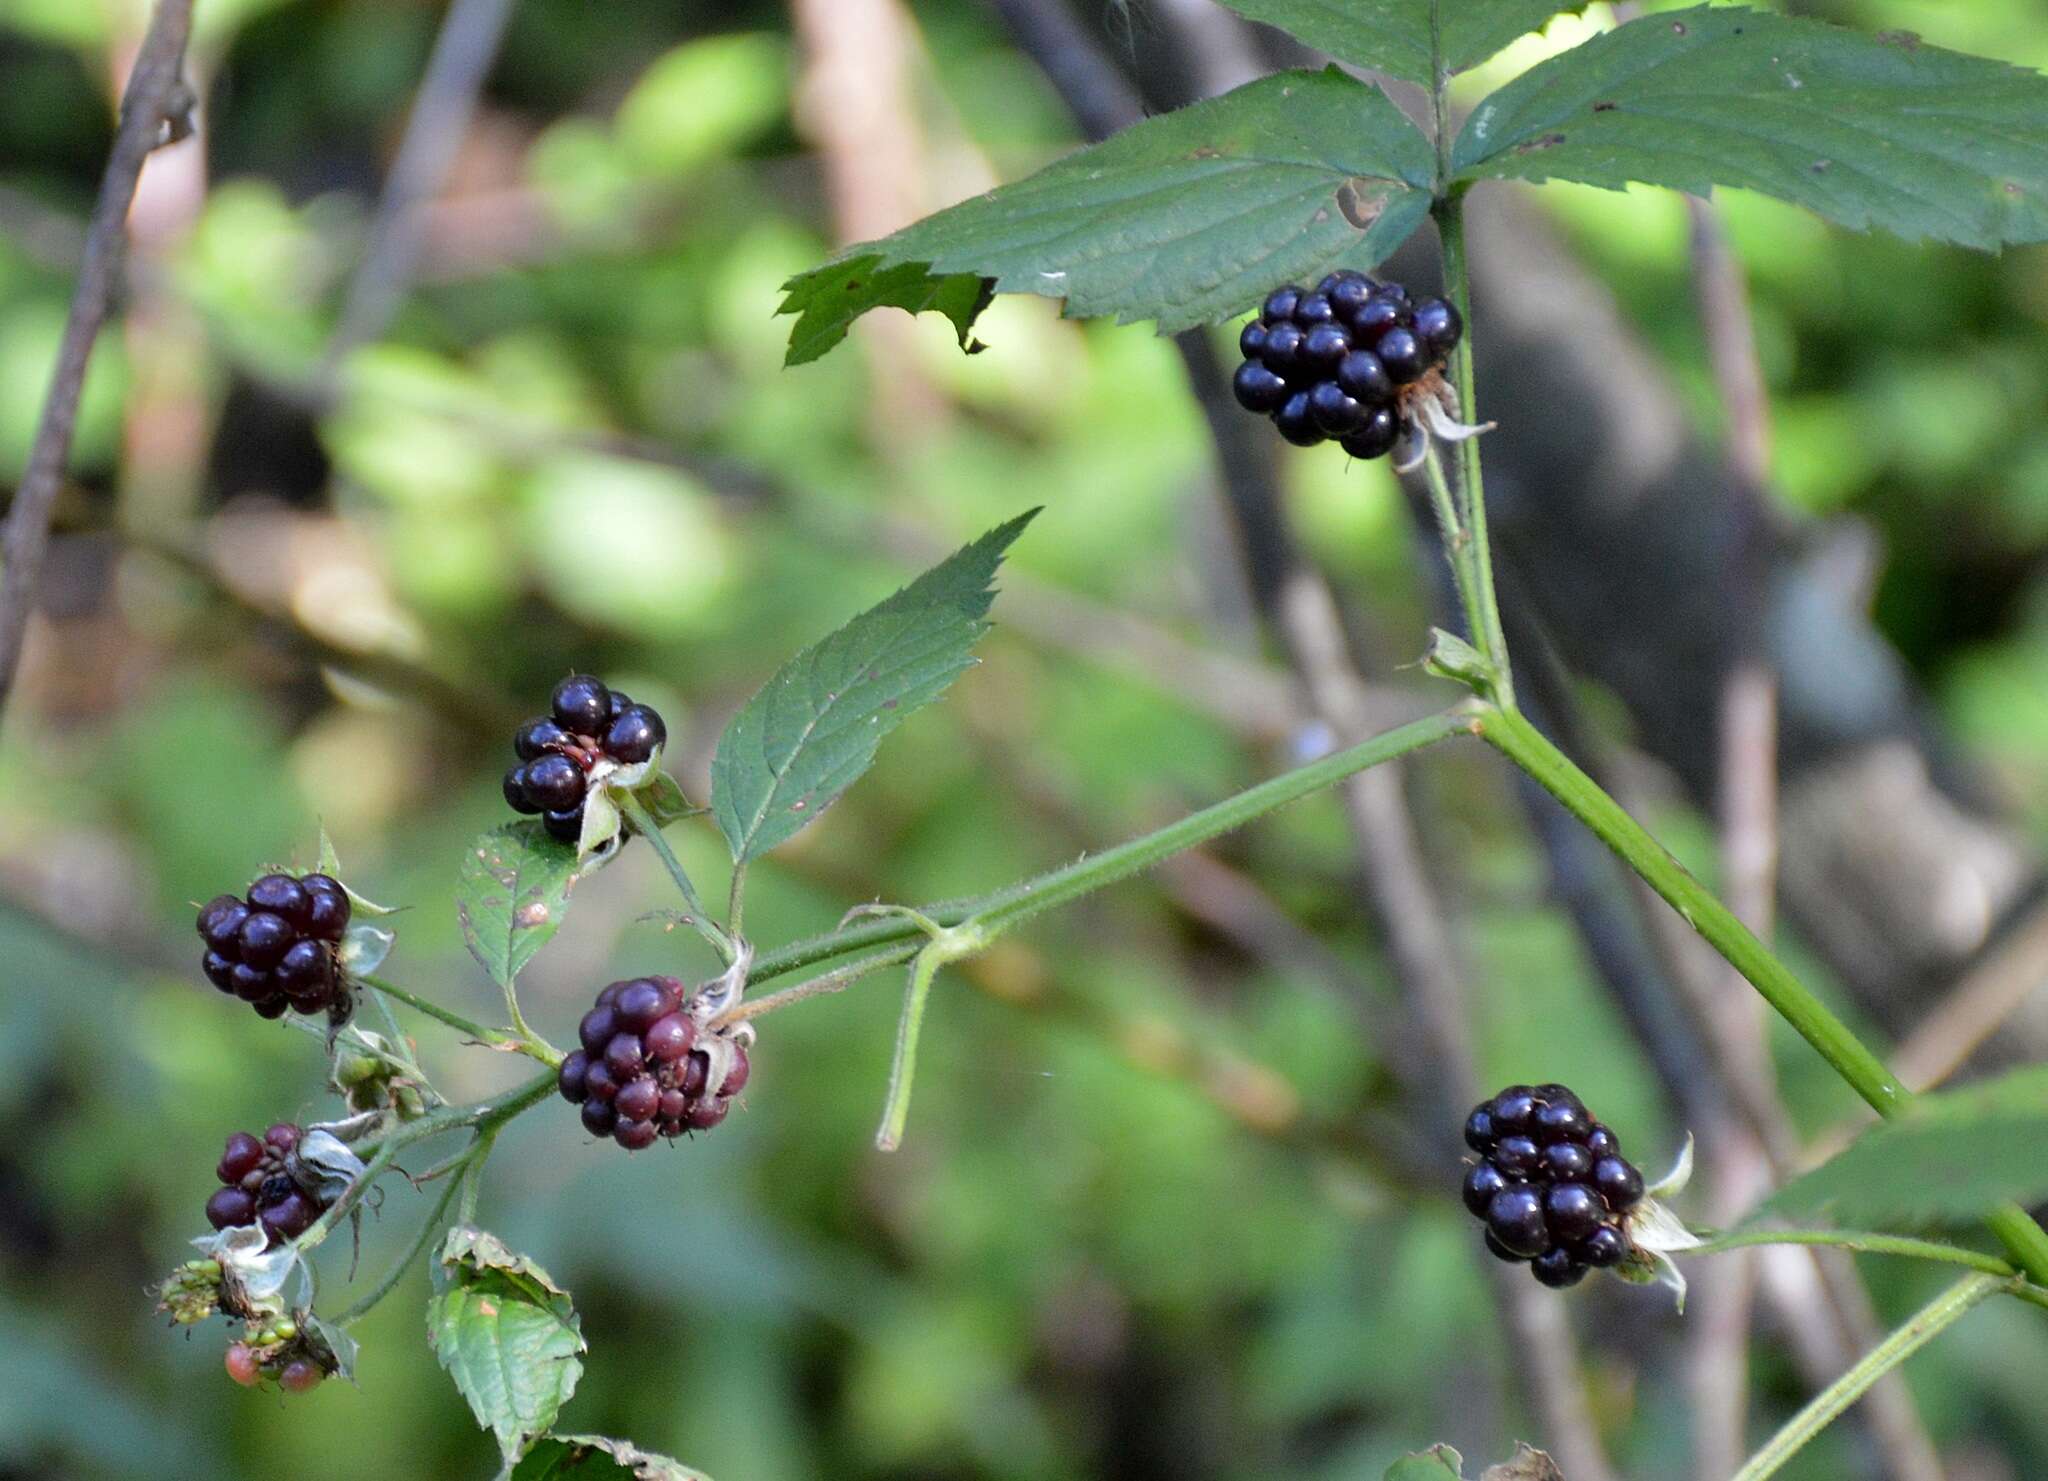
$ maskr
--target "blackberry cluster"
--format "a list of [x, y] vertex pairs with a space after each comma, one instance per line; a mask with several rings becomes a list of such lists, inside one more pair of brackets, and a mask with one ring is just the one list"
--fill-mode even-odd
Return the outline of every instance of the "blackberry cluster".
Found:
[[702, 1042], [714, 1036], [686, 1010], [682, 984], [671, 977], [617, 981], [605, 987], [579, 1025], [580, 1049], [567, 1055], [559, 1070], [559, 1088], [564, 1099], [581, 1106], [582, 1123], [594, 1136], [609, 1136], [629, 1151], [650, 1146], [657, 1137], [711, 1129], [726, 1119], [733, 1096], [745, 1086], [750, 1069], [745, 1047], [727, 1038], [732, 1058], [723, 1080], [714, 1089], [709, 1085], [712, 1056]]
[[504, 775], [504, 798], [518, 813], [541, 816], [550, 836], [573, 844], [580, 838], [589, 774], [602, 758], [629, 766], [647, 761], [666, 740], [665, 723], [656, 711], [586, 675], [572, 675], [556, 687], [551, 697], [551, 714], [525, 723], [514, 735], [514, 749], [520, 761]]
[[1639, 1171], [1621, 1156], [1619, 1140], [1610, 1129], [1594, 1121], [1579, 1098], [1563, 1085], [1510, 1086], [1472, 1110], [1464, 1129], [1465, 1141], [1481, 1158], [1467, 1170], [1462, 1190], [1467, 1209], [1485, 1222], [1487, 1249], [1505, 1261], [1528, 1261], [1538, 1282], [1558, 1289], [1578, 1283], [1589, 1268], [1610, 1268], [1622, 1262], [1632, 1247], [1620, 1217], [1643, 1197], [1644, 1183]]
[[328, 1205], [297, 1176], [295, 1150], [302, 1134], [299, 1127], [288, 1122], [271, 1126], [260, 1139], [246, 1132], [231, 1134], [215, 1172], [224, 1186], [210, 1197], [204, 1211], [209, 1222], [216, 1230], [258, 1224], [267, 1234], [272, 1246], [300, 1236], [325, 1210]]
[[1411, 303], [1405, 287], [1346, 269], [1325, 276], [1312, 291], [1289, 285], [1276, 290], [1265, 300], [1260, 317], [1241, 331], [1240, 348], [1245, 360], [1232, 379], [1236, 400], [1249, 410], [1270, 415], [1282, 436], [1298, 446], [1312, 446], [1334, 437], [1349, 455], [1367, 460], [1393, 450], [1406, 424], [1399, 393], [1442, 364], [1462, 336], [1462, 321], [1454, 305], [1437, 297]]
[[201, 970], [218, 989], [247, 1001], [265, 1018], [279, 1018], [289, 1008], [308, 1015], [326, 1010], [336, 1024], [346, 1020], [353, 1005], [336, 954], [352, 914], [349, 898], [340, 883], [329, 875], [271, 873], [252, 882], [244, 898], [221, 894], [199, 912], [196, 926], [207, 946]]

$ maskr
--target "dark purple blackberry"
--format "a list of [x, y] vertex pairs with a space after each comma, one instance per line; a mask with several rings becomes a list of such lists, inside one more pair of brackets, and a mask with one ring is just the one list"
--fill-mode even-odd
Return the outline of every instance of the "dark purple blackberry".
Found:
[[1241, 406], [1250, 411], [1265, 413], [1276, 411], [1289, 396], [1288, 384], [1282, 375], [1260, 361], [1248, 359], [1234, 374], [1232, 385], [1233, 394]]
[[1368, 460], [1382, 456], [1391, 451], [1400, 438], [1403, 426], [1401, 420], [1391, 407], [1380, 406], [1373, 409], [1359, 430], [1343, 438], [1340, 443], [1345, 452], [1356, 458]]
[[1435, 361], [1443, 361], [1455, 349], [1462, 336], [1462, 319], [1454, 305], [1442, 298], [1425, 298], [1414, 305], [1413, 325], [1414, 331]]
[[313, 1182], [298, 1166], [295, 1152], [301, 1133], [296, 1124], [280, 1123], [269, 1128], [262, 1139], [240, 1131], [229, 1136], [215, 1172], [223, 1186], [208, 1199], [204, 1213], [214, 1229], [255, 1225], [265, 1230], [272, 1246], [300, 1235], [327, 1209]]
[[603, 760], [629, 767], [650, 761], [667, 740], [663, 718], [650, 706], [637, 704], [623, 692], [611, 690], [593, 675], [571, 675], [557, 686], [550, 697], [551, 714], [525, 722], [514, 735], [514, 750], [520, 762], [505, 773], [502, 786], [506, 802], [518, 813], [539, 816], [548, 835], [564, 842], [577, 843], [582, 836], [583, 808], [591, 783], [591, 773]]
[[310, 1015], [325, 1012], [336, 1025], [347, 1021], [354, 1004], [336, 954], [350, 919], [350, 901], [339, 882], [324, 874], [269, 873], [251, 883], [244, 898], [220, 895], [200, 910], [196, 925], [205, 945], [200, 970], [216, 988], [250, 1003], [261, 1017], [277, 1018], [289, 1009]]
[[1441, 382], [1432, 378], [1461, 335], [1457, 313], [1445, 300], [1430, 298], [1411, 305], [1405, 289], [1345, 268], [1326, 275], [1311, 291], [1290, 285], [1268, 295], [1259, 318], [1240, 329], [1239, 349], [1244, 361], [1233, 377], [1233, 394], [1247, 410], [1270, 416], [1283, 437], [1304, 448], [1334, 437], [1351, 456], [1370, 459], [1392, 452], [1401, 442], [1414, 397], [1441, 395]]
[[[578, 1036], [583, 1047], [565, 1058], [557, 1078], [562, 1098], [580, 1106], [584, 1125], [594, 1136], [608, 1136], [628, 1150], [640, 1150], [657, 1140], [719, 1125], [749, 1078], [750, 1064], [744, 1043], [711, 1028], [691, 1007], [682, 984], [672, 978], [652, 977], [617, 981], [604, 988], [579, 1025]], [[710, 1087], [714, 1049], [726, 1070], [714, 1091]]]
[[1291, 395], [1273, 417], [1274, 423], [1283, 438], [1298, 446], [1315, 446], [1326, 439], [1314, 421], [1308, 392], [1298, 391]]
[[1371, 414], [1367, 406], [1348, 394], [1333, 380], [1317, 382], [1308, 393], [1311, 419], [1319, 430], [1330, 436], [1340, 437], [1361, 429]]
[[1339, 363], [1335, 379], [1338, 386], [1348, 394], [1369, 405], [1381, 405], [1393, 401], [1395, 385], [1384, 364], [1373, 351], [1355, 349]]
[[1465, 1168], [1460, 1195], [1469, 1211], [1485, 1224], [1485, 1245], [1500, 1259], [1528, 1262], [1540, 1283], [1557, 1288], [1575, 1285], [1589, 1269], [1607, 1269], [1624, 1262], [1632, 1249], [1623, 1217], [1645, 1192], [1640, 1173], [1620, 1156], [1618, 1138], [1606, 1127], [1595, 1122], [1580, 1099], [1564, 1085], [1510, 1086], [1472, 1110], [1464, 1126], [1465, 1143], [1479, 1156]]

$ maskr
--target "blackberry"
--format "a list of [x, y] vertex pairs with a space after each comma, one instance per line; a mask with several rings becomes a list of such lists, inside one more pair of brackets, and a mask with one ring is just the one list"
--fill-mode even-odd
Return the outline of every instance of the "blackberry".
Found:
[[573, 844], [581, 839], [584, 807], [593, 770], [603, 760], [627, 767], [649, 761], [666, 741], [666, 728], [660, 714], [592, 676], [576, 674], [558, 684], [550, 697], [550, 714], [527, 721], [514, 733], [513, 748], [518, 761], [502, 777], [504, 799], [516, 813], [540, 817], [548, 835]]
[[1303, 447], [1334, 438], [1350, 456], [1369, 459], [1385, 455], [1401, 442], [1412, 404], [1403, 388], [1417, 386], [1416, 395], [1431, 395], [1442, 383], [1430, 379], [1460, 342], [1463, 324], [1454, 307], [1439, 297], [1411, 302], [1405, 289], [1345, 268], [1328, 274], [1310, 290], [1291, 285], [1274, 290], [1263, 303], [1259, 317], [1240, 330], [1239, 347], [1244, 362], [1233, 375], [1233, 394], [1245, 409], [1271, 417], [1284, 438]]
[[[645, 1148], [659, 1138], [715, 1127], [727, 1116], [733, 1099], [746, 1085], [751, 1068], [744, 1042], [706, 1024], [675, 978], [649, 977], [617, 981], [604, 988], [577, 1027], [581, 1047], [565, 1058], [557, 1077], [561, 1097], [579, 1107], [584, 1126], [593, 1136], [608, 1136], [629, 1151]], [[725, 1063], [724, 1073], [714, 1091], [710, 1087], [714, 1057]]]
[[1621, 1156], [1620, 1141], [1610, 1128], [1596, 1122], [1579, 1098], [1564, 1085], [1510, 1086], [1472, 1110], [1464, 1126], [1465, 1143], [1479, 1156], [1465, 1166], [1461, 1194], [1467, 1209], [1484, 1223], [1487, 1249], [1502, 1260], [1527, 1262], [1539, 1283], [1559, 1289], [1579, 1283], [1589, 1269], [1612, 1269], [1633, 1250], [1623, 1217], [1645, 1194], [1641, 1174]]
[[217, 989], [250, 1003], [262, 1017], [277, 1018], [289, 1009], [308, 1015], [325, 1012], [336, 1026], [348, 1020], [354, 1004], [337, 951], [350, 921], [351, 903], [340, 882], [325, 874], [270, 873], [252, 882], [243, 898], [221, 894], [200, 910], [196, 924], [206, 948], [201, 959], [201, 971]]
[[223, 1186], [208, 1199], [204, 1213], [215, 1230], [251, 1225], [263, 1228], [271, 1246], [300, 1236], [326, 1210], [327, 1202], [320, 1197], [314, 1179], [301, 1173], [295, 1153], [302, 1132], [294, 1123], [280, 1123], [269, 1128], [261, 1138], [240, 1131], [229, 1136], [215, 1172]]

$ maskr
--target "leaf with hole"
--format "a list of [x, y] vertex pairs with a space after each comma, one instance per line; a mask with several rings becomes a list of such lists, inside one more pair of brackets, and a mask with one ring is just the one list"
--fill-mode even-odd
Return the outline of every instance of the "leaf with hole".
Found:
[[1896, 1228], [1969, 1219], [2008, 1201], [2032, 1202], [2048, 1196], [2048, 1069], [2033, 1066], [1965, 1089], [1921, 1096], [1899, 1117], [1871, 1127], [1835, 1157], [1776, 1191], [1747, 1222], [1808, 1219], [1824, 1215], [1847, 1227]]
[[990, 625], [984, 620], [995, 593], [991, 584], [1004, 553], [1038, 511], [1034, 509], [992, 530], [878, 605], [791, 659], [725, 728], [712, 764], [712, 810], [737, 862], [744, 863], [791, 837], [841, 795], [871, 765], [880, 741], [911, 712], [937, 698], [972, 661], [971, 648]]
[[1719, 6], [1646, 15], [1537, 66], [1483, 101], [1468, 119], [1453, 153], [1458, 178], [1563, 179], [1616, 189], [1636, 181], [1706, 195], [1715, 185], [1748, 188], [1800, 205], [1838, 224], [1985, 248], [2048, 239], [2048, 78], [2031, 71], [1926, 45], [1906, 32], [1871, 36], [1814, 21]]
[[537, 821], [507, 822], [483, 834], [470, 849], [458, 874], [456, 904], [462, 936], [473, 956], [500, 987], [509, 987], [521, 969], [557, 931], [564, 916], [577, 871], [577, 847], [551, 839]]
[[1402, 243], [1427, 214], [1435, 168], [1429, 142], [1377, 88], [1333, 70], [1281, 73], [1137, 125], [1016, 182], [944, 210], [789, 281], [782, 312], [799, 314], [789, 359], [812, 358], [837, 340], [877, 294], [877, 272], [891, 283], [883, 302], [902, 304], [947, 290], [954, 305], [968, 303], [964, 283], [992, 282], [995, 291], [1059, 297], [1068, 316], [1157, 321], [1162, 333], [1231, 317], [1285, 281], [1311, 279], [1338, 265], [1371, 268]]
[[1479, 64], [1522, 35], [1542, 29], [1557, 13], [1584, 9], [1585, 0], [1397, 0], [1223, 0], [1228, 7], [1244, 16], [1276, 27], [1335, 58], [1428, 86], [1433, 75], [1432, 10], [1437, 10], [1438, 39], [1446, 72], [1454, 74]]
[[449, 1231], [440, 1253], [427, 1313], [430, 1343], [483, 1427], [493, 1432], [508, 1463], [523, 1454], [550, 1426], [580, 1379], [585, 1345], [570, 1297], [536, 1263], [511, 1251], [495, 1237], [473, 1226], [459, 1225]]

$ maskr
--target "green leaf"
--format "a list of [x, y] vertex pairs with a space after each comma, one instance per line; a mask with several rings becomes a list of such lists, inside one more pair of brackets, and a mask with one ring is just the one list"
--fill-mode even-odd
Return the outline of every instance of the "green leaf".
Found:
[[588, 1481], [692, 1481], [710, 1481], [702, 1473], [664, 1456], [641, 1451], [627, 1442], [592, 1436], [549, 1436], [540, 1440], [510, 1473], [509, 1481], [549, 1481], [572, 1476]]
[[994, 595], [991, 583], [1005, 551], [1038, 511], [1034, 509], [992, 530], [878, 605], [789, 661], [725, 728], [712, 765], [712, 809], [736, 862], [743, 863], [789, 838], [826, 808], [869, 767], [881, 739], [911, 712], [938, 697], [972, 661], [969, 650], [989, 625], [983, 620]]
[[577, 872], [577, 848], [550, 838], [536, 820], [503, 824], [480, 836], [467, 855], [458, 876], [456, 905], [462, 935], [472, 955], [501, 987], [509, 987], [520, 970], [559, 928]]
[[2048, 1068], [2031, 1067], [1976, 1086], [1917, 1098], [1905, 1115], [1872, 1127], [1831, 1160], [1780, 1189], [1747, 1222], [1776, 1218], [1794, 1220], [1826, 1214], [1841, 1224], [1886, 1229], [1968, 1219], [2007, 1201], [2031, 1202], [2048, 1195]]
[[[1284, 72], [1135, 126], [1018, 181], [947, 209], [789, 281], [783, 312], [801, 313], [789, 353], [806, 358], [830, 346], [879, 291], [889, 304], [927, 294], [935, 280], [990, 279], [996, 290], [1062, 298], [1069, 316], [1156, 320], [1162, 333], [1232, 316], [1284, 281], [1310, 279], [1336, 265], [1370, 268], [1400, 245], [1427, 213], [1435, 166], [1430, 144], [1378, 89], [1332, 70]], [[966, 291], [954, 281], [951, 303]]]
[[429, 1340], [483, 1427], [492, 1431], [509, 1463], [549, 1428], [583, 1372], [579, 1356], [586, 1348], [570, 1298], [536, 1263], [514, 1253], [493, 1236], [470, 1225], [452, 1227], [441, 1249], [428, 1308]]
[[786, 296], [777, 313], [798, 315], [784, 362], [793, 367], [819, 358], [843, 340], [850, 324], [872, 308], [898, 307], [915, 314], [931, 310], [945, 314], [953, 323], [961, 348], [971, 354], [982, 347], [971, 336], [972, 325], [994, 296], [995, 286], [975, 273], [935, 276], [917, 262], [900, 262], [884, 267], [881, 254], [865, 253], [835, 261], [784, 284]]
[[1454, 162], [1460, 178], [1566, 179], [1614, 189], [1638, 181], [1703, 194], [1716, 185], [1749, 188], [1801, 205], [1845, 227], [1880, 227], [1907, 238], [1931, 237], [1981, 248], [2048, 239], [2048, 77], [2004, 64], [1928, 47], [1906, 32], [1869, 36], [1814, 22], [1731, 8], [1703, 8], [1645, 16], [1532, 69], [1479, 104], [1457, 141]]
[[1394, 1462], [1384, 1474], [1383, 1481], [1463, 1481], [1462, 1458], [1456, 1450], [1440, 1443], [1424, 1453], [1412, 1454]]
[[[1432, 82], [1431, 0], [1223, 0], [1228, 7], [1246, 17], [1278, 27], [1311, 46], [1343, 60], [1427, 86]], [[1446, 0], [1442, 7], [1440, 40], [1448, 72], [1457, 73], [1479, 64], [1522, 35], [1542, 29], [1557, 13], [1582, 10], [1587, 0]]]

